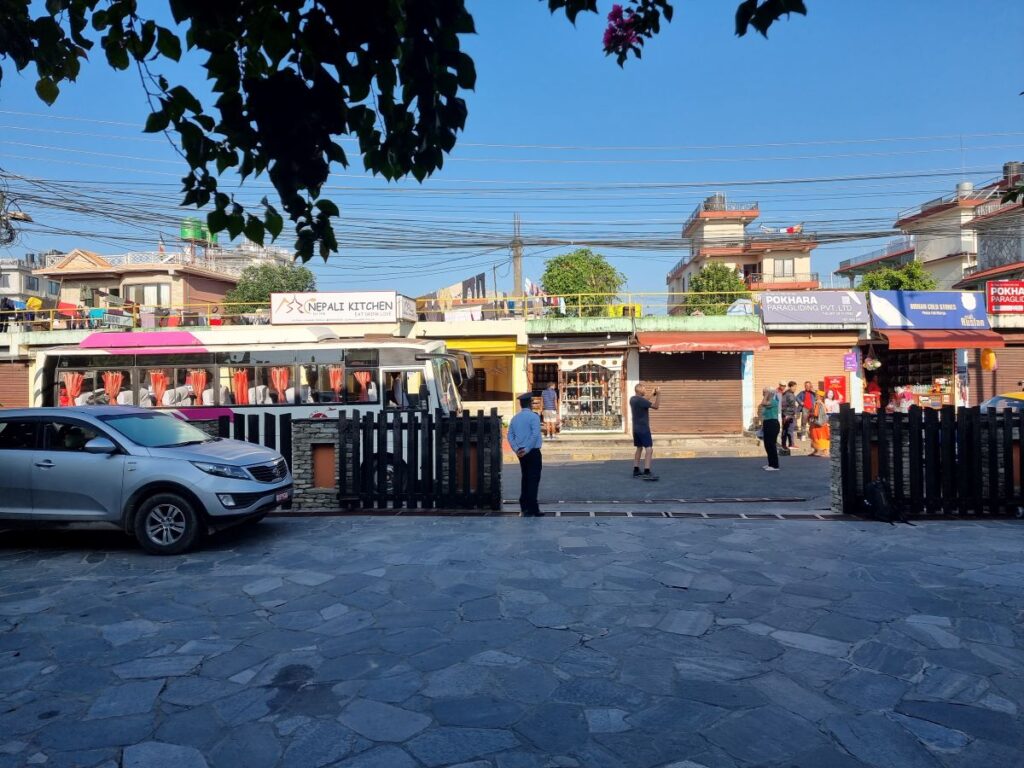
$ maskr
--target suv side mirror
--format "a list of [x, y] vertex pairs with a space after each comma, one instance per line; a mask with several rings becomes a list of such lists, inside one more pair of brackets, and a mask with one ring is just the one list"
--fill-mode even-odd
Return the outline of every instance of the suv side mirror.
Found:
[[105, 437], [97, 437], [88, 441], [83, 448], [84, 452], [95, 454], [114, 454], [117, 450], [116, 445], [109, 439]]

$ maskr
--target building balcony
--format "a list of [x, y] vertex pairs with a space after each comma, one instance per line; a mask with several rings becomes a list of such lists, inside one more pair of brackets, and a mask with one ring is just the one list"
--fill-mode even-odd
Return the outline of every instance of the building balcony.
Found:
[[912, 260], [916, 245], [915, 236], [906, 236], [892, 240], [884, 246], [864, 254], [841, 261], [839, 267], [836, 271], [837, 274], [856, 274], [883, 266], [888, 266], [890, 261], [892, 266], [901, 266], [908, 261]]
[[817, 290], [820, 286], [819, 273], [798, 273], [790, 276], [780, 276], [765, 274], [750, 274], [745, 277], [744, 282], [750, 290], [757, 291], [790, 290]]

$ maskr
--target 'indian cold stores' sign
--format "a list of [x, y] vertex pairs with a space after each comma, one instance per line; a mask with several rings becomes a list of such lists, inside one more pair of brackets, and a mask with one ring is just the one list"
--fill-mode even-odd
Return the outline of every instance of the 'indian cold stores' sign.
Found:
[[983, 294], [979, 292], [932, 291], [871, 291], [870, 296], [872, 322], [874, 329], [929, 329], [933, 330], [986, 329], [990, 327]]
[[271, 323], [276, 325], [293, 324], [305, 325], [363, 323], [391, 323], [403, 320], [416, 321], [415, 301], [392, 291], [361, 292], [274, 293], [271, 297]]
[[1017, 314], [1024, 313], [1024, 280], [1004, 280], [1002, 281], [991, 281], [987, 283], [987, 309], [990, 314]]
[[866, 324], [868, 319], [867, 307], [864, 294], [853, 291], [774, 291], [761, 293], [760, 300], [763, 322], [767, 325], [824, 324]]

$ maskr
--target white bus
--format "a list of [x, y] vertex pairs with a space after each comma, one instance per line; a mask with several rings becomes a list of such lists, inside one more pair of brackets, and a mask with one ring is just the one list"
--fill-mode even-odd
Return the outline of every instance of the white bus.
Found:
[[88, 335], [77, 347], [55, 348], [38, 353], [33, 392], [34, 406], [80, 406], [94, 404], [117, 404], [170, 409], [190, 420], [212, 420], [237, 413], [289, 413], [296, 419], [337, 417], [341, 411], [422, 410], [459, 414], [462, 410], [459, 387], [463, 379], [472, 377], [472, 360], [467, 353], [447, 351], [444, 342], [383, 337], [340, 338], [330, 329], [318, 327], [292, 328], [244, 327], [233, 329], [144, 332], [99, 332]]

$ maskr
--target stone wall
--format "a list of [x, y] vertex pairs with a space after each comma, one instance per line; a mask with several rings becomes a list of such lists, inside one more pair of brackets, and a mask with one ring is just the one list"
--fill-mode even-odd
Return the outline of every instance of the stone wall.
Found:
[[338, 421], [334, 419], [292, 420], [292, 469], [294, 485], [293, 510], [304, 511], [315, 509], [336, 509], [338, 505], [338, 460], [334, 461], [334, 488], [315, 488], [313, 472], [313, 447], [319, 445], [331, 445], [338, 451], [339, 436]]

